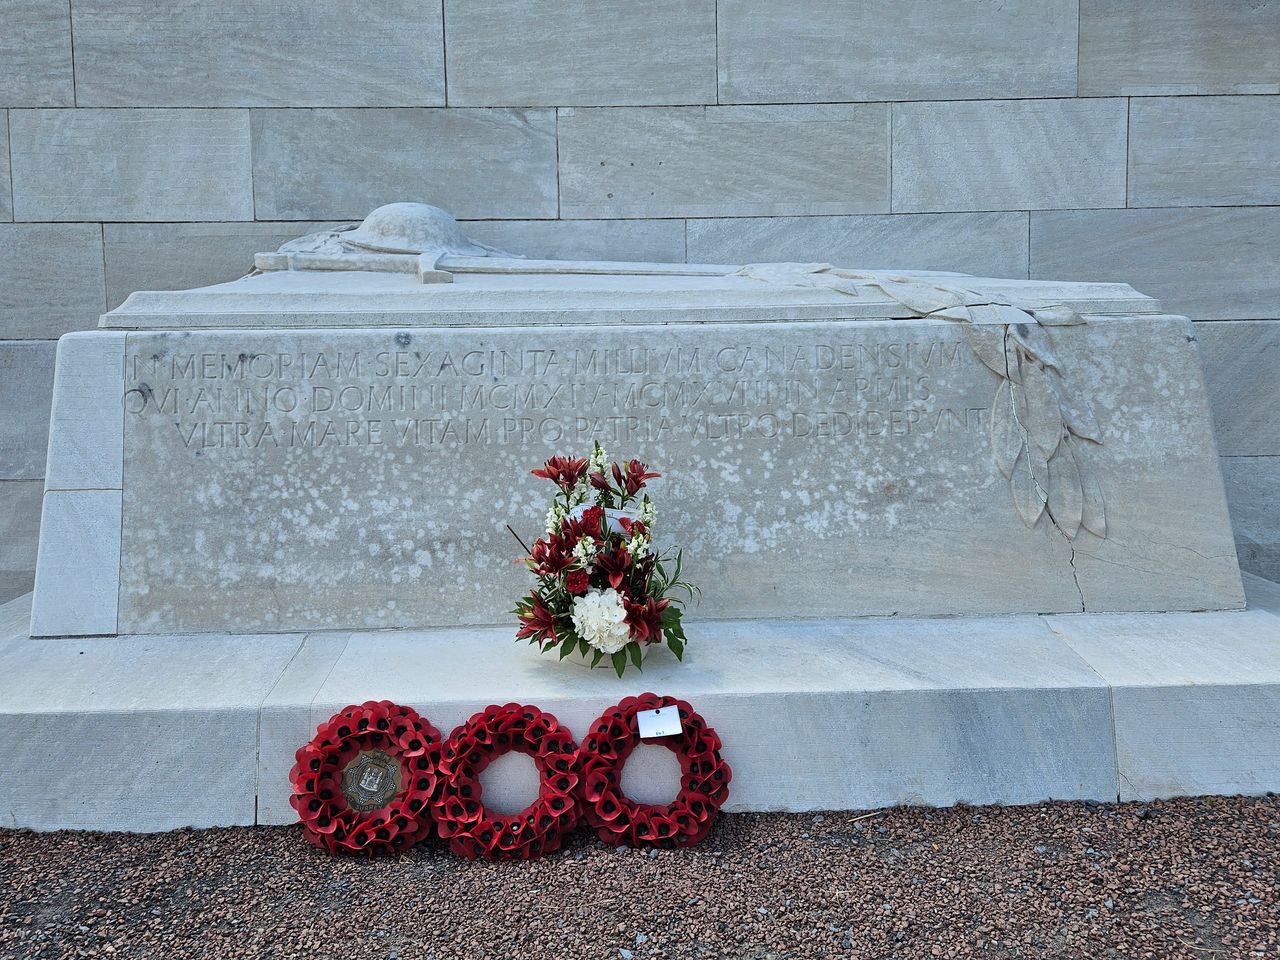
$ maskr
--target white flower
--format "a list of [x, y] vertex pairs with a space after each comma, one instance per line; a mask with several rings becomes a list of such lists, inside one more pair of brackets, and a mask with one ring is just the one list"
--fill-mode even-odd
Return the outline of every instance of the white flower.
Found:
[[656, 509], [653, 503], [648, 496], [645, 496], [640, 507], [640, 518], [647, 528], [652, 531], [656, 514]]
[[577, 561], [585, 568], [590, 566], [598, 552], [599, 548], [595, 541], [589, 537], [581, 537], [573, 549], [572, 554]]
[[593, 450], [589, 458], [589, 465], [588, 472], [603, 472], [609, 465], [607, 453], [597, 440], [593, 446]]
[[625, 610], [621, 596], [613, 588], [603, 590], [593, 589], [574, 600], [571, 616], [576, 632], [592, 646], [606, 654], [610, 655], [622, 650], [630, 640], [630, 629], [625, 622]]
[[557, 533], [565, 516], [563, 509], [558, 502], [553, 502], [546, 516], [546, 532], [549, 534]]
[[642, 558], [649, 553], [650, 539], [642, 535], [638, 534], [626, 542], [628, 552], [632, 558], [637, 560]]

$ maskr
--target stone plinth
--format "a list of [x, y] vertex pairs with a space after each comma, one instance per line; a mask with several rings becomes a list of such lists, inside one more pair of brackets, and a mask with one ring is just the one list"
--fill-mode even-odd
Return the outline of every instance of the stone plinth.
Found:
[[[462, 257], [480, 270], [425, 284], [409, 273], [278, 271], [196, 291], [136, 295], [103, 319], [104, 330], [63, 339], [33, 625], [36, 635], [395, 628], [502, 623], [527, 582], [508, 523], [528, 541], [538, 534], [547, 491], [527, 471], [553, 453], [584, 451], [597, 439], [618, 457], [639, 457], [658, 467], [659, 540], [684, 546], [690, 575], [705, 593], [693, 617], [728, 618], [1197, 610], [1241, 607], [1243, 598], [1197, 354], [1187, 323], [1123, 285], [992, 280], [921, 274], [918, 282], [963, 287], [992, 302], [966, 322], [908, 307], [875, 285], [825, 287], [802, 269], [651, 265], [531, 264], [523, 276]], [[98, 528], [107, 543], [83, 543]]]

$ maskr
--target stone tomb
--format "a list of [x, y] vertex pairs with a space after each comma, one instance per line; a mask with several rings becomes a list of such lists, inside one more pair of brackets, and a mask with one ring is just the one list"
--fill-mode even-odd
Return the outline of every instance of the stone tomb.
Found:
[[[710, 618], [929, 615], [1229, 609], [1244, 603], [1191, 325], [1123, 285], [989, 280], [955, 276], [847, 278], [815, 266], [734, 267], [522, 262], [471, 249], [446, 284], [395, 270], [397, 255], [331, 254], [328, 261], [264, 255], [265, 273], [199, 291], [137, 294], [103, 318], [101, 330], [63, 339], [33, 627], [35, 635], [394, 628], [503, 623], [527, 582], [508, 523], [528, 541], [539, 533], [549, 489], [528, 472], [552, 453], [585, 452], [596, 439], [616, 456], [641, 458], [658, 467], [659, 540], [682, 544], [704, 597], [693, 615]], [[876, 281], [907, 299], [956, 288], [985, 303], [962, 320], [905, 306]], [[110, 461], [104, 483], [60, 487], [60, 459]], [[86, 523], [105, 540], [62, 557], [59, 543], [82, 540]], [[97, 585], [94, 597], [68, 605], [67, 594]]]
[[[786, 810], [1269, 791], [1280, 788], [1280, 587], [1251, 577], [1245, 604], [1191, 324], [1123, 284], [1031, 282], [936, 274], [867, 274], [820, 265], [677, 265], [525, 261], [467, 241], [442, 212], [412, 206], [372, 215], [360, 229], [314, 235], [259, 257], [255, 276], [198, 291], [136, 294], [92, 330], [60, 340], [35, 593], [0, 609], [0, 808], [13, 826], [148, 829], [292, 820], [286, 778], [293, 752], [338, 707], [382, 696], [417, 706], [445, 731], [488, 703], [522, 700], [555, 712], [579, 737], [604, 707], [646, 688], [688, 697], [722, 735], [736, 774], [729, 809]], [[527, 472], [551, 453], [584, 451], [592, 441], [657, 465], [658, 540], [683, 544], [704, 599], [689, 615], [686, 663], [659, 650], [625, 680], [513, 645], [512, 605], [528, 584], [506, 525], [535, 537], [549, 490]], [[642, 751], [628, 765], [637, 799], [663, 803], [670, 778]], [[516, 809], [527, 795], [509, 769], [495, 767], [489, 797]]]

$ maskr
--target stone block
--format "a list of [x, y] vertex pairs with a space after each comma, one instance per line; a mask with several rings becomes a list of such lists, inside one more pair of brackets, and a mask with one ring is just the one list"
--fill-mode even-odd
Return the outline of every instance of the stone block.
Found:
[[31, 634], [37, 637], [76, 635], [113, 635], [117, 633], [120, 549], [121, 497], [120, 490], [82, 490], [45, 492], [35, 579], [36, 600], [32, 609]]
[[[671, 471], [658, 492], [665, 536], [688, 549], [690, 575], [705, 586], [698, 616], [913, 614], [1230, 607], [1242, 601], [1206, 397], [1186, 322], [1175, 318], [1106, 318], [1051, 334], [1071, 384], [1087, 384], [1104, 443], [1065, 451], [1097, 485], [1107, 513], [1106, 539], [1083, 532], [1070, 545], [1046, 518], [1026, 528], [990, 452], [989, 416], [997, 380], [970, 352], [959, 325], [935, 321], [597, 325], [590, 330], [597, 361], [565, 350], [567, 325], [309, 330], [302, 316], [299, 329], [130, 332], [126, 359], [125, 492], [120, 625], [123, 631], [344, 629], [501, 622], [528, 579], [513, 563], [507, 521], [529, 533], [540, 524], [545, 493], [527, 471], [551, 453], [586, 448], [593, 439]], [[611, 373], [619, 392], [576, 393], [574, 366], [634, 355], [649, 358]], [[561, 366], [545, 371], [532, 360], [553, 349]], [[795, 356], [793, 371], [764, 365], [769, 356]], [[1136, 355], [1160, 375], [1132, 377]], [[799, 543], [795, 529], [818, 535]], [[444, 293], [466, 294], [461, 281]]]
[[[42, 480], [0, 480], [0, 605], [33, 589], [39, 531], [43, 485]], [[23, 625], [24, 633], [30, 618]]]
[[286, 223], [250, 223], [103, 224], [104, 255], [108, 309], [116, 307], [137, 290], [177, 290], [229, 281], [245, 275], [251, 270], [255, 253], [275, 250], [278, 246], [307, 232], [333, 226], [329, 222], [303, 223], [294, 221]]
[[955, 271], [985, 276], [1026, 277], [1028, 259], [1028, 228], [1026, 212], [696, 219], [687, 222], [688, 262], [741, 263], [776, 261], [825, 262], [858, 269], [905, 269]]
[[1125, 206], [1126, 102], [1122, 99], [1062, 100], [997, 100], [976, 102], [902, 103], [893, 105], [893, 212], [1121, 207]]
[[928, 100], [1072, 96], [1076, 95], [1077, 7], [1071, 0], [1022, 0], [994, 5], [952, 0], [794, 0], [785, 4], [760, 0], [722, 0], [718, 5], [718, 54], [721, 103], [887, 100]]
[[12, 821], [32, 829], [84, 829], [150, 831], [253, 823], [257, 783], [257, 721], [261, 702], [303, 640], [298, 636], [100, 638], [89, 642], [73, 640], [11, 641], [0, 647], [0, 733], [8, 766], [31, 774], [0, 780], [0, 807]]
[[121, 490], [123, 482], [123, 406], [120, 390], [125, 351], [125, 334], [117, 331], [86, 331], [67, 335], [59, 341], [45, 481], [47, 490]]
[[1181, 208], [1138, 210], [1093, 210], [1031, 213], [1031, 277], [1074, 277], [1127, 282], [1162, 301], [1166, 309], [1187, 315], [1195, 320], [1275, 318], [1280, 297], [1280, 259], [1273, 254], [1280, 246], [1280, 207], [1231, 209]]
[[1241, 569], [1271, 581], [1280, 581], [1280, 456], [1252, 456], [1248, 457], [1223, 457], [1222, 462], [1227, 499], [1235, 536], [1237, 554]]
[[889, 194], [888, 106], [874, 104], [773, 107], [694, 107], [561, 110], [559, 124], [561, 214], [567, 218], [730, 216], [888, 212]]
[[1135, 98], [1130, 112], [1128, 204], [1133, 207], [1266, 205], [1280, 204], [1280, 96]]
[[72, 48], [69, 4], [61, 0], [8, 0], [3, 9], [3, 28], [0, 32], [0, 64], [4, 65], [0, 75], [0, 107], [69, 107], [74, 105]]
[[[288, 777], [297, 749], [315, 736], [317, 727], [327, 716], [313, 721], [311, 703], [348, 644], [349, 635], [338, 633], [308, 634], [262, 701], [258, 722], [258, 753], [256, 822], [264, 824], [287, 824], [297, 822], [297, 815], [288, 802], [290, 791]], [[424, 701], [404, 701], [421, 710], [429, 709]], [[369, 696], [359, 696], [355, 702], [364, 702]]]
[[10, 110], [10, 135], [15, 217], [19, 219], [61, 221], [112, 220], [156, 221], [253, 219], [248, 111], [236, 110], [138, 110], [80, 109], [72, 110]]
[[1080, 96], [1125, 96], [1280, 93], [1280, 9], [1269, 3], [1203, 3], [1198, 0], [1080, 0], [1079, 89]]
[[619, 0], [596, 2], [577, 0], [500, 0], [478, 3], [467, 0], [445, 0], [449, 101], [452, 106], [646, 105], [716, 103], [716, 0], [654, 0], [641, 4]]
[[1280, 456], [1280, 320], [1200, 323], [1194, 327], [1214, 415], [1215, 434], [1221, 456]]
[[0, 341], [0, 406], [7, 412], [0, 419], [0, 480], [24, 480], [39, 479], [44, 476], [56, 344], [51, 341]]
[[[348, 703], [372, 697], [423, 705], [433, 723], [445, 732], [491, 702], [525, 701], [552, 713], [579, 738], [602, 711], [624, 697], [654, 688], [688, 699], [720, 734], [735, 775], [727, 810], [859, 809], [890, 804], [1015, 803], [1054, 798], [1115, 798], [1116, 784], [1106, 689], [1092, 672], [1036, 618], [906, 621], [779, 621], [703, 624], [682, 665], [662, 649], [649, 655], [644, 671], [601, 685], [602, 672], [511, 646], [509, 631], [498, 628], [354, 634], [311, 703], [311, 728]], [[813, 738], [818, 724], [830, 735]]]
[[257, 216], [264, 219], [361, 218], [381, 204], [409, 199], [424, 200], [447, 208], [459, 218], [551, 218], [556, 216], [556, 124], [553, 110], [390, 109], [386, 110], [269, 110], [253, 112], [254, 182]]
[[517, 221], [472, 221], [462, 225], [468, 236], [487, 244], [535, 258], [575, 260], [623, 260], [647, 262], [685, 262], [685, 223], [679, 219], [634, 220], [539, 220]]
[[8, 110], [0, 110], [0, 117], [4, 122], [3, 129], [0, 129], [0, 221], [8, 221], [13, 219], [12, 198], [12, 190], [10, 174], [8, 127]]
[[1273, 733], [1280, 698], [1280, 618], [1262, 609], [1241, 612], [1114, 617], [1103, 615], [1049, 618], [1048, 624], [1111, 686], [1121, 800], [1140, 800], [1181, 795], [1266, 793], [1280, 780], [1280, 743]]
[[155, 5], [144, 0], [77, 0], [74, 9], [77, 103], [87, 107], [431, 106], [444, 104], [443, 42], [440, 5], [406, 0], [381, 0], [374, 10], [339, 0], [313, 0], [286, 8], [245, 0], [209, 5]]
[[97, 224], [0, 224], [0, 287], [5, 293], [0, 299], [0, 339], [55, 339], [65, 333], [94, 326], [105, 308], [105, 286], [103, 272], [102, 230]]

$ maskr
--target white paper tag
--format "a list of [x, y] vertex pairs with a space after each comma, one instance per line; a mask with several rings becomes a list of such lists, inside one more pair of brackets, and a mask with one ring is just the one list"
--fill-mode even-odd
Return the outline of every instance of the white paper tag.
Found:
[[656, 709], [637, 712], [636, 717], [639, 731], [639, 735], [642, 740], [683, 734], [678, 706], [670, 705]]

